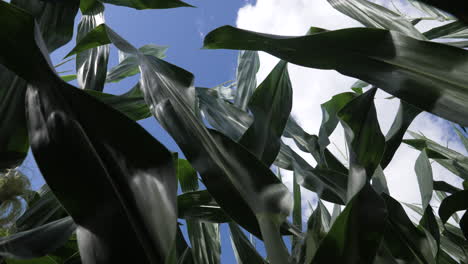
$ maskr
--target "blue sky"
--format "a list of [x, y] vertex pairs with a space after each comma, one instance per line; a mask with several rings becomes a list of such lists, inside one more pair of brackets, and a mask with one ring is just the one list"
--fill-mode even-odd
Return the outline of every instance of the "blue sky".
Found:
[[[237, 51], [215, 50], [202, 50], [203, 37], [210, 31], [220, 26], [228, 24], [235, 25], [238, 9], [247, 3], [243, 1], [234, 1], [204, 0], [202, 1], [189, 1], [197, 8], [183, 8], [156, 10], [136, 10], [124, 7], [106, 5], [105, 14], [106, 24], [134, 45], [138, 47], [148, 44], [153, 44], [169, 46], [166, 60], [193, 73], [196, 77], [195, 86], [211, 87], [235, 78], [237, 59]], [[161, 128], [155, 119], [151, 117], [139, 123], [156, 138], [172, 151], [180, 151], [169, 135]], [[22, 167], [22, 171], [32, 179], [33, 188], [36, 189], [43, 185], [44, 181], [30, 153]], [[222, 225], [221, 229], [222, 245], [222, 263], [236, 263], [232, 250], [227, 225]], [[104, 92], [111, 93], [121, 93], [132, 87], [138, 80], [138, 75], [115, 84], [106, 86]], [[59, 63], [62, 59], [72, 48], [75, 43], [75, 39], [51, 55], [54, 64]], [[109, 64], [109, 68], [118, 63], [118, 54], [116, 49], [112, 47]], [[70, 62], [59, 68], [59, 71], [71, 70], [75, 72], [74, 62]], [[75, 31], [80, 19], [80, 14], [75, 20]]]

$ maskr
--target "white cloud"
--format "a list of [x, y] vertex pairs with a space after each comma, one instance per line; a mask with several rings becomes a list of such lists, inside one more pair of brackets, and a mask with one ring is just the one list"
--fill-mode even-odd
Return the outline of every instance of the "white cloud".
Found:
[[[333, 9], [326, 0], [257, 0], [256, 5], [248, 4], [239, 10], [237, 20], [237, 26], [244, 29], [273, 34], [284, 35], [303, 35], [312, 26], [325, 28], [330, 30], [344, 28], [361, 26], [359, 23]], [[317, 135], [321, 120], [320, 104], [328, 100], [337, 93], [348, 91], [354, 79], [341, 75], [334, 71], [326, 71], [306, 68], [290, 64], [289, 71], [294, 90], [292, 113], [305, 130]], [[414, 164], [419, 152], [404, 145], [398, 151], [396, 157], [385, 171], [391, 195], [401, 201], [420, 203], [420, 198], [416, 177], [414, 171]], [[427, 136], [439, 142], [447, 142], [449, 133], [443, 121], [428, 114], [421, 114], [409, 128], [414, 131], [421, 131]], [[384, 98], [390, 96], [383, 91], [379, 91], [375, 100], [380, 124], [384, 134], [388, 131], [398, 108], [398, 99], [390, 100]], [[260, 52], [261, 65], [257, 78], [260, 83], [267, 75], [278, 61], [278, 59], [268, 54]], [[447, 180], [453, 183], [455, 178], [448, 172], [435, 164], [433, 168], [435, 178]], [[341, 127], [332, 136], [332, 140], [344, 152], [344, 137]], [[314, 196], [309, 192], [304, 191], [304, 199], [313, 200]], [[303, 199], [303, 205], [306, 215], [310, 214], [307, 203]], [[411, 8], [409, 17], [416, 17], [419, 12]], [[456, 149], [461, 149], [457, 143], [451, 142], [450, 146]], [[290, 186], [292, 173], [288, 173], [287, 185]], [[330, 146], [332, 152], [341, 157], [334, 146]], [[425, 29], [430, 28], [431, 24], [425, 24], [420, 27]], [[408, 5], [398, 6], [408, 11]], [[310, 155], [302, 153], [310, 161]]]

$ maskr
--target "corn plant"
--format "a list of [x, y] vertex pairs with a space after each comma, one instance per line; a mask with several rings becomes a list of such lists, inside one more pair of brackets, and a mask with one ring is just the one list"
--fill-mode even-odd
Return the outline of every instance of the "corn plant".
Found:
[[[415, 26], [423, 18], [411, 18], [365, 0], [327, 0], [334, 8], [362, 23], [365, 27], [332, 31], [313, 27], [303, 36], [290, 37], [265, 34], [227, 26], [211, 31], [204, 40], [205, 49], [240, 49], [236, 79], [212, 88], [194, 87], [192, 73], [163, 60], [166, 48], [152, 44], [137, 48], [105, 24], [103, 2], [139, 9], [183, 7], [188, 5], [176, 0], [87, 0], [63, 2], [54, 1], [14, 0], [0, 3], [0, 59], [2, 84], [0, 114], [0, 171], [9, 170], [20, 165], [30, 147], [47, 184], [27, 200], [28, 207], [0, 240], [0, 263], [220, 263], [221, 247], [219, 229], [221, 224], [229, 225], [233, 250], [239, 263], [466, 263], [468, 246], [467, 185], [468, 157], [411, 131], [412, 139], [403, 139], [410, 124], [419, 113], [426, 111], [458, 124], [456, 131], [466, 146], [468, 141], [463, 127], [468, 126], [468, 54], [465, 50], [468, 12], [462, 2], [409, 1], [430, 17], [450, 22], [422, 33]], [[318, 135], [307, 134], [290, 115], [293, 89], [288, 72], [288, 63], [319, 69], [331, 69], [360, 80], [347, 92], [336, 95], [322, 105], [323, 117]], [[422, 205], [402, 204], [390, 195], [383, 172], [403, 142], [421, 151], [415, 165]], [[80, 9], [82, 14], [75, 46], [66, 57], [75, 56], [77, 75], [59, 76], [50, 61], [49, 53], [68, 42], [72, 37], [74, 17]], [[381, 89], [400, 99], [400, 108], [387, 135], [381, 132], [374, 103], [376, 89]], [[185, 159], [170, 151], [135, 121], [152, 116], [171, 135], [182, 151]], [[345, 164], [329, 150], [330, 136], [339, 124], [344, 128], [350, 160]], [[431, 159], [465, 180], [464, 190], [443, 181], [433, 180]], [[255, 83], [260, 60], [256, 51], [264, 51], [281, 59], [262, 83]], [[140, 81], [124, 95], [113, 95], [102, 92], [106, 83], [115, 82], [140, 73]], [[315, 192], [319, 199], [306, 225], [302, 227], [301, 187]], [[290, 137], [300, 150], [312, 155], [318, 165], [314, 167], [281, 140]], [[109, 44], [119, 49], [119, 65], [108, 70]], [[275, 172], [292, 170], [294, 180], [292, 193]], [[265, 259], [246, 234], [263, 242], [266, 250]], [[422, 216], [416, 221], [408, 216], [404, 208]], [[324, 205], [324, 201], [335, 204], [332, 214]], [[190, 244], [183, 235], [182, 228], [186, 228]], [[437, 214], [433, 209], [434, 201], [440, 205]], [[68, 82], [76, 78], [79, 88]], [[284, 236], [291, 236], [291, 242], [285, 242]]]

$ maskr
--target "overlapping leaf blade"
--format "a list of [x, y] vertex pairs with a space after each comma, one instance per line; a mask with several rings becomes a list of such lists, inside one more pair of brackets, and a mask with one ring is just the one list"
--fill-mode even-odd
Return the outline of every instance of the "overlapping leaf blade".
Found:
[[271, 165], [275, 159], [280, 148], [281, 135], [282, 135], [292, 107], [292, 88], [287, 68], [287, 62], [281, 60], [255, 91], [248, 104], [249, 109], [251, 110], [254, 116], [254, 121], [238, 142], [245, 147], [267, 166]]
[[262, 258], [262, 257], [253, 246], [239, 227], [234, 223], [230, 222], [229, 224], [231, 237], [231, 241], [235, 256], [238, 264], [266, 264], [269, 263]]
[[385, 139], [380, 129], [374, 103], [374, 96], [376, 92], [376, 87], [350, 101], [346, 106], [339, 111], [338, 116], [343, 126], [349, 150], [350, 166], [347, 193], [348, 201], [370, 180], [379, 165], [384, 152], [385, 144]]
[[[205, 48], [217, 49], [221, 48], [230, 49], [259, 50], [267, 52], [284, 60], [303, 66], [321, 69], [334, 69], [343, 74], [357, 78], [372, 84], [401, 99], [422, 109], [463, 125], [468, 125], [466, 118], [468, 108], [464, 102], [468, 100], [468, 92], [466, 66], [468, 59], [468, 52], [460, 49], [441, 44], [422, 41], [408, 37], [400, 33], [377, 29], [363, 28], [356, 28], [325, 32], [307, 36], [295, 37], [288, 37], [264, 34], [234, 28], [229, 26], [225, 26], [217, 29], [208, 34], [205, 39]], [[264, 46], [265, 41], [270, 44]], [[419, 96], [424, 93], [424, 97]]]
[[[80, 52], [76, 56], [76, 65], [78, 86], [83, 89], [87, 89], [99, 91], [103, 90], [107, 72], [107, 67], [110, 49], [109, 45], [104, 45]], [[93, 6], [84, 11], [79, 24], [76, 40], [78, 42], [97, 26], [105, 22], [104, 13], [104, 5], [97, 1], [95, 1]]]
[[66, 243], [76, 228], [76, 226], [71, 217], [68, 217], [37, 227], [33, 229], [17, 233], [7, 237], [0, 238], [0, 257], [24, 259], [41, 257], [55, 250]]
[[335, 222], [328, 233], [323, 239], [313, 259], [313, 263], [373, 263], [374, 258], [381, 242], [385, 228], [387, 216], [387, 210], [383, 199], [367, 184], [347, 205]]
[[404, 101], [400, 101], [398, 111], [389, 131], [387, 133], [385, 137], [386, 142], [385, 146], [385, 150], [382, 159], [380, 163], [384, 170], [393, 158], [397, 150], [401, 144], [404, 136], [408, 128], [412, 122], [417, 116], [421, 111], [417, 108], [409, 104]]
[[247, 111], [247, 106], [252, 95], [257, 86], [256, 75], [260, 66], [260, 63], [258, 53], [255, 51], [239, 51], [238, 61], [237, 74], [236, 73], [237, 84], [236, 93], [234, 103], [237, 107], [244, 111]]
[[334, 8], [346, 15], [358, 21], [367, 27], [376, 28], [389, 29], [387, 30], [397, 31], [412, 37], [420, 39], [424, 39], [424, 37], [408, 19], [382, 6], [366, 0], [327, 0]]
[[[175, 210], [176, 184], [171, 154], [142, 128], [122, 114], [108, 107], [81, 91], [63, 82], [53, 71], [48, 63], [48, 57], [41, 52], [45, 50], [40, 38], [34, 38], [37, 34], [37, 29], [31, 16], [21, 10], [3, 2], [0, 5], [0, 20], [8, 21], [11, 26], [1, 34], [9, 34], [8, 41], [1, 42], [1, 48], [9, 52], [0, 54], [0, 62], [30, 83], [27, 92], [27, 107], [29, 134], [34, 155], [42, 172], [50, 186], [78, 226], [78, 237], [81, 255], [84, 262], [95, 262], [136, 261], [140, 263], [157, 262], [167, 257], [175, 241], [176, 214]], [[98, 246], [103, 254], [96, 255], [93, 253]], [[132, 142], [127, 141], [129, 134], [136, 140]], [[29, 57], [28, 63], [20, 59], [25, 56]], [[81, 192], [86, 189], [88, 195], [84, 198]], [[158, 215], [154, 214], [152, 210], [158, 211]], [[50, 159], [54, 159], [55, 163], [50, 163]], [[101, 125], [105, 119], [106, 126]], [[121, 232], [115, 233], [115, 228]], [[88, 185], [91, 180], [94, 184]]]
[[[24, 104], [24, 99], [26, 88], [26, 82], [21, 78], [4, 67], [0, 64], [0, 79], [3, 87], [0, 91], [0, 157], [0, 170], [11, 168], [18, 166], [26, 156], [29, 145], [27, 134], [25, 119]], [[74, 19], [78, 10], [79, 1], [55, 2], [48, 2], [21, 0], [13, 0], [11, 3], [31, 13], [35, 18], [37, 22], [48, 50], [50, 53], [71, 40], [73, 33]]]

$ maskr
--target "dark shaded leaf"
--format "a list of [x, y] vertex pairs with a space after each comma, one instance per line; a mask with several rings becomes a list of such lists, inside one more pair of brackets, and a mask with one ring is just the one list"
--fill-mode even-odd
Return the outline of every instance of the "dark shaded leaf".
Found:
[[289, 37], [264, 34], [225, 26], [212, 31], [205, 37], [204, 48], [217, 49], [221, 48], [230, 49], [257, 50], [264, 51], [287, 61], [303, 66], [321, 69], [333, 69], [345, 75], [357, 78], [374, 85], [399, 98], [424, 110], [460, 124], [464, 126], [468, 125], [467, 119], [468, 107], [465, 103], [468, 99], [468, 74], [465, 74], [465, 65], [468, 58], [468, 52], [464, 50], [437, 43], [422, 41], [394, 32], [379, 29], [361, 28], [345, 29], [320, 33], [313, 35], [297, 37]]
[[387, 213], [383, 199], [374, 191], [370, 185], [366, 184], [353, 199], [349, 202], [344, 210], [337, 219], [326, 236], [323, 239], [313, 259], [313, 263], [373, 263], [374, 258], [381, 242], [386, 223]]
[[238, 264], [266, 264], [269, 262], [266, 262], [253, 246], [239, 227], [235, 223], [229, 222], [230, 231], [231, 237], [231, 241], [235, 256]]
[[414, 226], [401, 205], [391, 197], [385, 194], [382, 194], [383, 197], [388, 210], [388, 221], [384, 236], [383, 244], [388, 250], [390, 254], [394, 259], [404, 263], [433, 263], [435, 256], [432, 252], [432, 249], [429, 241], [423, 231], [420, 230]]
[[252, 95], [254, 91], [257, 86], [256, 75], [260, 66], [260, 63], [257, 51], [239, 51], [237, 71], [236, 77], [237, 79], [237, 86], [234, 104], [243, 111], [248, 111], [247, 106]]
[[50, 53], [69, 42], [73, 36], [74, 21], [77, 14], [80, 1], [76, 0], [64, 1], [42, 1], [20, 0], [12, 0], [11, 4], [19, 7], [26, 11], [35, 18], [48, 51]]
[[190, 191], [183, 194], [179, 195], [177, 199], [178, 209], [178, 214], [179, 218], [200, 220], [200, 221], [216, 223], [223, 223], [228, 222], [231, 220], [216, 202], [210, 194], [205, 190], [201, 191]]
[[416, 116], [422, 111], [412, 105], [405, 102], [406, 101], [401, 100], [397, 114], [392, 124], [392, 125], [385, 138], [386, 139], [385, 150], [380, 164], [384, 170], [393, 158], [395, 153], [399, 147], [408, 128], [416, 117]]
[[449, 196], [443, 200], [442, 201], [439, 208], [439, 215], [444, 225], [447, 221], [455, 212], [468, 209], [468, 190], [464, 190], [455, 193]]
[[419, 0], [419, 1], [436, 7], [445, 11], [453, 14], [459, 18], [462, 22], [468, 23], [468, 6], [467, 6], [465, 1], [461, 0], [444, 1], [432, 0]]
[[[109, 45], [103, 45], [87, 50], [83, 51], [77, 54], [76, 59], [77, 82], [79, 88], [99, 91], [103, 91], [106, 77], [110, 49]], [[77, 44], [91, 31], [101, 24], [105, 23], [104, 12], [104, 5], [97, 1], [95, 1], [94, 5], [84, 12], [78, 25], [78, 30], [76, 40]]]
[[247, 105], [254, 115], [254, 121], [238, 142], [245, 147], [267, 166], [271, 165], [275, 159], [279, 151], [280, 147], [281, 136], [286, 125], [292, 106], [292, 88], [287, 68], [287, 62], [280, 61], [266, 78], [255, 91]]
[[451, 194], [455, 193], [459, 191], [461, 191], [462, 190], [458, 188], [451, 185], [444, 181], [433, 181], [433, 186], [434, 190], [441, 191], [448, 193], [452, 193]]
[[442, 38], [449, 35], [465, 30], [468, 28], [466, 24], [460, 21], [455, 21], [438, 27], [432, 28], [432, 29], [422, 34], [429, 39], [433, 39]]
[[15, 223], [16, 229], [19, 231], [24, 231], [32, 229], [50, 222], [56, 220], [66, 217], [68, 215], [48, 186], [44, 185], [41, 190], [39, 198], [35, 201], [29, 204], [29, 208], [25, 212]]
[[465, 212], [460, 220], [459, 224], [461, 229], [462, 229], [465, 239], [468, 239], [468, 213], [466, 212]]
[[27, 84], [24, 80], [17, 76], [1, 65], [0, 66], [0, 80], [2, 84], [0, 91], [0, 171], [1, 171], [19, 166], [27, 154], [29, 146], [29, 141], [27, 137], [27, 132], [24, 109], [25, 108], [24, 99]]
[[[175, 239], [176, 221], [175, 202], [177, 186], [170, 152], [138, 125], [123, 115], [64, 82], [55, 74], [48, 64], [48, 57], [42, 53], [44, 48], [40, 38], [34, 39], [37, 34], [33, 19], [28, 14], [4, 2], [0, 2], [0, 23], [9, 23], [8, 30], [0, 32], [4, 39], [9, 39], [0, 44], [0, 49], [9, 51], [0, 54], [0, 62], [30, 83], [26, 96], [28, 126], [32, 149], [40, 169], [49, 185], [78, 226], [77, 233], [83, 262], [129, 262], [148, 263], [149, 260], [157, 262], [165, 259]], [[98, 247], [100, 255], [93, 254]], [[26, 55], [28, 60], [19, 60]], [[134, 141], [127, 140], [130, 134]], [[164, 224], [164, 230], [157, 227]], [[87, 195], [82, 196], [84, 189]]]
[[7, 237], [0, 238], [0, 256], [7, 258], [24, 259], [41, 257], [52, 252], [67, 242], [69, 238], [75, 230], [76, 226], [71, 217], [67, 217], [62, 219], [25, 231], [14, 234]]
[[384, 152], [385, 144], [385, 139], [380, 129], [374, 103], [374, 96], [376, 92], [376, 87], [350, 101], [345, 107], [340, 110], [338, 114], [345, 132], [345, 136], [348, 143], [350, 162], [350, 170], [348, 180], [347, 195], [348, 201], [369, 181], [379, 165]]

